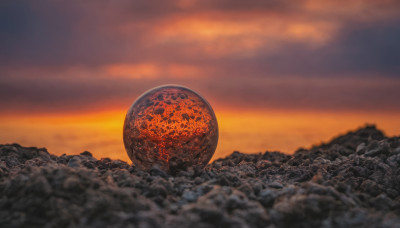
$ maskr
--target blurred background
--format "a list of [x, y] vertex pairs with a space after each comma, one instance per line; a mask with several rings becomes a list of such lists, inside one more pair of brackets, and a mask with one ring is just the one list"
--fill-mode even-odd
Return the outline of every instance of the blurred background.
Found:
[[236, 150], [251, 153], [277, 150], [292, 154], [298, 147], [309, 147], [368, 123], [375, 124], [388, 135], [400, 135], [400, 2], [396, 0], [301, 0], [297, 1], [281, 0], [262, 1], [256, 0], [182, 0], [160, 1], [153, 0], [39, 1], [1, 0], [0, 8], [0, 144], [17, 142], [24, 146], [46, 147], [53, 154], [77, 154], [85, 150], [91, 151], [96, 158], [107, 157], [129, 161], [122, 143], [122, 127], [126, 111], [138, 96], [147, 90], [163, 84], [180, 84], [195, 90], [209, 101], [217, 115], [220, 129], [219, 145], [213, 159], [225, 156]]

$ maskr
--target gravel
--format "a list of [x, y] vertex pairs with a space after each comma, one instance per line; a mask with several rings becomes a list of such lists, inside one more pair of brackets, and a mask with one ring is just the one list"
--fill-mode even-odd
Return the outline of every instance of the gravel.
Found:
[[338, 137], [327, 143], [307, 149], [300, 149], [291, 156], [277, 152], [268, 152], [256, 154], [245, 154], [236, 152], [225, 158], [216, 160], [204, 169], [188, 169], [169, 174], [155, 167], [147, 172], [141, 170], [122, 161], [105, 158], [98, 160], [86, 151], [78, 155], [68, 155], [56, 156], [48, 153], [45, 148], [23, 147], [17, 144], [0, 145], [0, 226], [5, 227], [183, 227], [394, 227], [400, 227], [400, 137], [388, 138], [373, 126], [368, 126]]

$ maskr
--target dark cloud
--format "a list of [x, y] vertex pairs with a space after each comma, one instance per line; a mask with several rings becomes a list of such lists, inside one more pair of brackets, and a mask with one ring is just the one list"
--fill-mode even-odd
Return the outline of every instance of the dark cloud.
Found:
[[214, 9], [212, 10], [233, 11], [238, 11], [240, 12], [250, 10], [257, 10], [267, 12], [274, 12], [274, 13], [278, 12], [282, 13], [283, 12], [287, 12], [300, 9], [302, 5], [305, 1], [303, 0], [298, 1], [294, 4], [288, 0], [278, 0], [264, 1], [252, 0], [248, 1], [234, 0], [222, 0], [218, 1], [208, 0], [202, 0], [198, 1], [193, 1], [193, 4], [189, 4], [187, 8], [198, 10], [207, 10]]
[[[0, 12], [1, 16], [0, 33], [0, 47], [3, 51], [0, 54], [1, 65], [6, 66], [63, 66], [86, 65], [97, 65], [121, 60], [121, 53], [124, 53], [125, 38], [116, 36], [110, 28], [112, 26], [118, 27], [118, 23], [110, 25], [118, 14], [115, 11], [111, 16], [106, 13], [103, 15], [99, 11], [107, 8], [106, 1], [99, 1], [102, 7], [90, 4], [80, 1], [70, 1], [66, 2], [54, 1], [43, 1], [34, 3], [30, 1], [20, 1], [22, 0], [10, 1], [6, 0], [1, 2]], [[139, 36], [129, 37], [130, 42], [139, 44]], [[110, 16], [111, 23], [106, 17]], [[141, 30], [136, 30], [139, 34]]]
[[273, 53], [261, 54], [250, 61], [246, 59], [246, 62], [253, 65], [252, 69], [259, 69], [275, 75], [281, 75], [326, 76], [351, 75], [356, 77], [365, 75], [394, 76], [400, 77], [400, 46], [398, 41], [400, 40], [400, 20], [394, 21], [385, 21], [366, 25], [357, 23], [347, 25], [337, 36], [332, 42], [317, 48], [308, 46], [303, 44], [293, 43], [287, 44]]
[[348, 69], [357, 72], [366, 72], [370, 71], [378, 73], [385, 73], [397, 76], [400, 76], [400, 46], [399, 42], [400, 38], [400, 17], [397, 20], [388, 22], [355, 26], [351, 28], [345, 28], [342, 37], [339, 41], [337, 46], [340, 48], [341, 55], [336, 56], [336, 61], [339, 62], [344, 70]]
[[44, 7], [40, 7], [41, 3], [35, 5], [30, 1], [3, 1], [0, 8], [2, 17], [0, 41], [0, 46], [3, 51], [0, 57], [3, 65], [12, 64], [24, 65], [26, 63], [38, 63], [51, 65], [59, 56], [57, 55], [60, 50], [65, 53], [62, 55], [68, 55], [68, 49], [70, 49], [70, 36], [73, 32], [73, 25], [79, 22], [71, 16], [67, 17], [71, 20], [63, 20], [66, 13], [51, 5]]
[[197, 91], [203, 95], [218, 109], [230, 108], [237, 109], [276, 109], [309, 110], [351, 110], [400, 111], [398, 96], [400, 98], [399, 81], [391, 82], [372, 79], [361, 81], [356, 80], [312, 79], [293, 78], [289, 79], [277, 79], [269, 80], [253, 79], [243, 80], [239, 78], [227, 80], [223, 78], [219, 78], [197, 81], [185, 79], [151, 79], [151, 80], [120, 78], [115, 79], [90, 77], [81, 79], [67, 80], [63, 78], [49, 78], [38, 81], [33, 78], [0, 80], [0, 105], [7, 108], [0, 110], [4, 113], [23, 112], [31, 113], [50, 112], [85, 112], [113, 108], [122, 109], [126, 108], [142, 93], [148, 89], [159, 85], [172, 83], [185, 85]]
[[397, 99], [400, 95], [398, 88], [400, 85], [399, 81], [393, 82], [392, 84], [378, 79], [366, 79], [363, 81], [347, 79], [336, 80], [334, 79], [321, 79], [311, 78], [307, 79], [301, 78], [293, 78], [289, 79], [267, 80], [234, 81], [222, 83], [223, 87], [215, 85], [210, 96], [216, 98], [223, 104], [228, 104], [245, 109], [271, 109], [316, 110], [339, 111], [347, 110], [357, 111], [399, 111], [400, 103]]
[[146, 89], [152, 86], [151, 82], [144, 80], [133, 82], [131, 80], [123, 79], [115, 80], [104, 78], [99, 79], [94, 77], [90, 78], [69, 80], [64, 78], [47, 78], [40, 80], [31, 77], [23, 79], [17, 78], [0, 81], [0, 89], [1, 104], [8, 108], [2, 111], [7, 113], [18, 112], [38, 113], [65, 112], [83, 112], [100, 110], [110, 108], [120, 108], [127, 104]]

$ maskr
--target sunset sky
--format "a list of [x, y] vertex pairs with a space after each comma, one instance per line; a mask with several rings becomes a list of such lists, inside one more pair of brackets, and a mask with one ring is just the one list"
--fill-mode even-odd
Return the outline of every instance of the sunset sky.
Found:
[[300, 0], [296, 1], [282, 0], [263, 1], [259, 0], [175, 0], [167, 1], [103, 0], [35, 1], [1, 0], [0, 8], [0, 144], [17, 142], [24, 146], [47, 147], [52, 154], [76, 154], [89, 149], [97, 158], [108, 157], [128, 161], [122, 140], [122, 127], [126, 111], [137, 97], [150, 88], [164, 84], [180, 84], [195, 90], [208, 100], [216, 113], [220, 129], [220, 140], [214, 159], [228, 155], [234, 150], [251, 153], [275, 149], [292, 154], [298, 147], [308, 147], [369, 123], [375, 124], [389, 135], [400, 135], [400, 0]]

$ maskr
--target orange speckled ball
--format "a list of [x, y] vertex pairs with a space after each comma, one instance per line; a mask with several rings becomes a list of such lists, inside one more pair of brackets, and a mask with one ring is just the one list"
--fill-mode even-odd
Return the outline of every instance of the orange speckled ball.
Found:
[[154, 88], [146, 92], [136, 100], [130, 108], [126, 116], [123, 131], [123, 136], [125, 148], [130, 158], [135, 165], [146, 170], [150, 169], [153, 165], [157, 165], [162, 169], [168, 172], [181, 170], [191, 167], [204, 167], [209, 161], [213, 155], [217, 146], [218, 140], [218, 124], [214, 113], [208, 102], [197, 93], [185, 87], [174, 85], [167, 85]]

